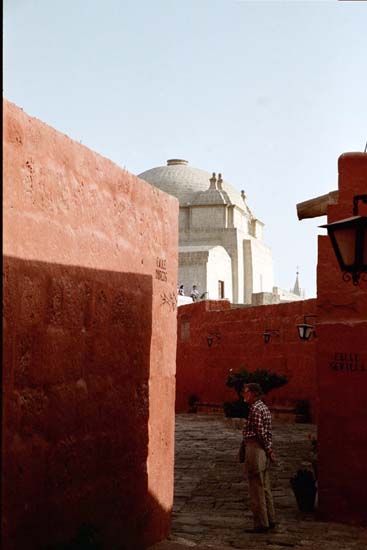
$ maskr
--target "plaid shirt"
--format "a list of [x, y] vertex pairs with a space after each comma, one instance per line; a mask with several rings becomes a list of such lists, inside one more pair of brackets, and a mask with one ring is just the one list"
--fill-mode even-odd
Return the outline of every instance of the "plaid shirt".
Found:
[[250, 411], [246, 426], [244, 427], [243, 436], [245, 442], [256, 440], [264, 449], [267, 453], [272, 446], [272, 424], [270, 411], [266, 405], [259, 399], [250, 406]]

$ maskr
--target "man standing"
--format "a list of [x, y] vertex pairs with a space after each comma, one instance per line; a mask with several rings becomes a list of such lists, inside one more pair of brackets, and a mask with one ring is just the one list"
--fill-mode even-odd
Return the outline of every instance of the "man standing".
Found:
[[268, 408], [261, 399], [262, 393], [260, 385], [255, 383], [249, 383], [244, 386], [244, 399], [250, 406], [250, 410], [246, 426], [243, 433], [243, 436], [246, 447], [245, 469], [248, 478], [250, 502], [254, 520], [254, 528], [246, 532], [259, 533], [264, 533], [275, 527], [275, 518], [272, 494], [271, 491], [269, 471], [270, 462], [275, 462], [275, 457], [272, 447], [272, 428], [271, 415]]

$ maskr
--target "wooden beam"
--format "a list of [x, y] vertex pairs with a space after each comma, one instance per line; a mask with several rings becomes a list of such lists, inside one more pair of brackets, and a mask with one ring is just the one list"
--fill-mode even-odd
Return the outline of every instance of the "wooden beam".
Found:
[[332, 191], [324, 195], [296, 204], [298, 219], [300, 220], [304, 219], [317, 217], [322, 216], [327, 214], [327, 207], [332, 204], [336, 204], [338, 201], [338, 190]]

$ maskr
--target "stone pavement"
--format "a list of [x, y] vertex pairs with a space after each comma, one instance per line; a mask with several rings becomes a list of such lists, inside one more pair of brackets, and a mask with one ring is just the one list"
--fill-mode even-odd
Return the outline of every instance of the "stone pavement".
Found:
[[226, 419], [220, 415], [180, 414], [176, 418], [175, 498], [171, 533], [169, 539], [153, 546], [151, 550], [183, 550], [194, 546], [197, 550], [214, 549], [280, 550], [292, 548], [296, 550], [367, 550], [367, 534], [365, 529], [341, 524], [316, 521], [314, 514], [303, 514], [299, 512], [288, 480], [301, 467], [311, 468], [312, 451], [308, 434], [316, 434], [316, 426], [309, 424], [274, 423], [274, 446], [277, 456], [277, 464], [272, 466], [272, 483], [278, 526], [273, 532], [256, 535], [245, 533], [244, 529], [252, 527], [252, 518], [249, 508], [247, 485], [243, 472], [243, 465], [239, 464], [237, 454], [242, 435], [240, 421]]

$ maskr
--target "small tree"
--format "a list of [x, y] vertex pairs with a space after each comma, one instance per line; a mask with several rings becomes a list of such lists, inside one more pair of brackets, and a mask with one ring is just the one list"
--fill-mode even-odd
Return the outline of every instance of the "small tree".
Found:
[[259, 383], [265, 395], [273, 389], [280, 387], [286, 384], [288, 380], [286, 376], [272, 373], [265, 369], [258, 369], [252, 372], [250, 372], [242, 366], [239, 372], [231, 373], [228, 378], [226, 384], [229, 387], [233, 387], [239, 398], [242, 394], [244, 385], [248, 383]]
[[288, 382], [287, 376], [272, 373], [265, 369], [258, 369], [252, 372], [249, 371], [241, 366], [240, 371], [232, 373], [228, 376], [226, 383], [227, 386], [234, 389], [237, 394], [238, 399], [232, 402], [226, 402], [223, 406], [226, 417], [248, 417], [249, 408], [246, 403], [244, 403], [242, 396], [244, 385], [248, 383], [258, 383], [261, 387], [264, 394], [268, 394], [271, 390], [282, 386]]

